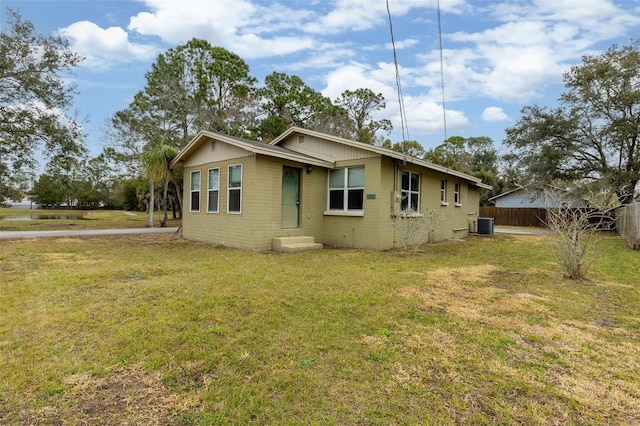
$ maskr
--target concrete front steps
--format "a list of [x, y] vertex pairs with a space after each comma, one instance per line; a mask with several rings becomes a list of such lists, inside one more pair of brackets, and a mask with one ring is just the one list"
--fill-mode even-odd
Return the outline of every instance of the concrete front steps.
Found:
[[276, 237], [272, 239], [272, 251], [291, 253], [314, 250], [318, 250], [323, 248], [323, 244], [315, 243], [314, 237], [308, 236], [296, 236], [292, 237]]

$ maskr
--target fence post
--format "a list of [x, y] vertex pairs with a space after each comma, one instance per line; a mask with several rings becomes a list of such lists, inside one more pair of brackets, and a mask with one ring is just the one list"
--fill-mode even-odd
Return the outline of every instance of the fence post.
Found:
[[640, 203], [636, 202], [625, 205], [619, 208], [616, 213], [616, 227], [618, 234], [622, 236], [622, 237], [629, 247], [635, 250], [640, 250]]

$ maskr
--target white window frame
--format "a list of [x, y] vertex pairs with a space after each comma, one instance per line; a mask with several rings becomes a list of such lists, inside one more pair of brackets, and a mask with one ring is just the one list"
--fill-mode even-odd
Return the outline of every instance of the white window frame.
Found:
[[[401, 206], [401, 212], [406, 213], [420, 213], [420, 205], [421, 199], [420, 195], [421, 181], [421, 174], [416, 172], [412, 172], [407, 170], [403, 170], [401, 174], [401, 192], [402, 200], [407, 199], [408, 199], [407, 203], [408, 209], [404, 209], [403, 210]], [[411, 208], [411, 194], [417, 194], [418, 199], [416, 208], [414, 209]], [[409, 188], [407, 189], [402, 188], [402, 179], [405, 174], [408, 174]], [[418, 184], [418, 190], [414, 190], [411, 186], [412, 179], [412, 175], [417, 176]]]
[[447, 200], [446, 202], [447, 183], [447, 179], [441, 179], [440, 186], [440, 201], [441, 205], [445, 206], [448, 205]]
[[[219, 192], [220, 184], [220, 168], [212, 168], [208, 169], [207, 190], [207, 213], [219, 213], [220, 195], [220, 190]], [[211, 173], [217, 170], [218, 177], [217, 181], [217, 185], [214, 189], [210, 186], [211, 180]], [[217, 192], [217, 201], [214, 209], [211, 209], [210, 202], [212, 192]]]
[[[331, 169], [329, 172], [327, 185], [328, 189], [327, 196], [327, 211], [324, 211], [326, 215], [338, 214], [339, 215], [355, 215], [362, 216], [364, 211], [365, 190], [365, 186], [349, 187], [348, 183], [349, 181], [349, 171], [355, 169], [362, 169], [364, 174], [365, 166], [350, 166], [348, 167], [332, 169], [335, 170], [343, 170], [343, 183], [341, 188], [331, 188]], [[362, 209], [349, 209], [348, 201], [350, 191], [362, 191]], [[341, 209], [331, 208], [331, 191], [343, 191], [343, 208]]]
[[460, 189], [461, 191], [461, 185], [459, 182], [455, 182], [454, 185], [454, 202], [455, 206], [459, 207], [462, 206], [461, 199], [461, 194]]
[[[201, 170], [195, 171], [190, 171], [190, 212], [200, 212], [201, 198]], [[198, 208], [196, 209], [193, 208], [193, 199], [195, 193], [199, 194], [198, 195]], [[194, 183], [197, 183], [197, 188], [194, 189]], [[198, 174], [197, 175], [197, 179], [194, 179], [194, 175]]]
[[[228, 166], [227, 183], [227, 214], [242, 214], [243, 189], [243, 164], [234, 164]], [[231, 187], [231, 170], [235, 167], [240, 167], [240, 187]], [[239, 191], [239, 211], [231, 211], [230, 207], [231, 199], [231, 191]]]

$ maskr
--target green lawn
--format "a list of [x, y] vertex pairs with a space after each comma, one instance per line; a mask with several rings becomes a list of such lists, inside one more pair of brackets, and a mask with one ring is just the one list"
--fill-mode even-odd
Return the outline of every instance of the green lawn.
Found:
[[315, 424], [319, 425], [564, 424], [639, 424], [640, 416], [640, 253], [626, 249], [620, 240], [607, 233], [600, 246], [601, 257], [585, 282], [566, 281], [545, 236], [499, 235], [426, 245], [416, 255], [400, 251], [379, 252], [332, 248], [292, 255], [247, 252], [191, 242], [169, 235], [0, 241], [0, 424], [137, 424], [214, 425]]

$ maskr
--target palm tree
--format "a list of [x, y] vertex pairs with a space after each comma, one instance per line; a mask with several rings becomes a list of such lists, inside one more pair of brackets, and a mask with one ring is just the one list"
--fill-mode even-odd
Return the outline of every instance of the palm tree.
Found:
[[149, 177], [150, 181], [149, 221], [148, 226], [153, 228], [154, 222], [153, 218], [155, 183], [157, 180], [163, 183], [163, 196], [161, 200], [161, 206], [163, 213], [160, 223], [160, 227], [165, 227], [167, 222], [168, 190], [168, 186], [173, 173], [169, 168], [169, 164], [178, 152], [177, 148], [167, 144], [161, 140], [142, 153], [142, 163]]

